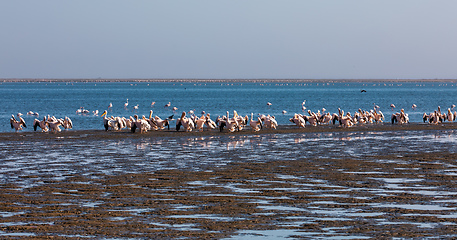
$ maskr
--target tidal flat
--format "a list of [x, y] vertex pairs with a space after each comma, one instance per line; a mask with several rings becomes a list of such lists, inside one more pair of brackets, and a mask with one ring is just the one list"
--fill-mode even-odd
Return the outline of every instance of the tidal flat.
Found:
[[257, 133], [246, 131], [236, 133], [214, 132], [188, 133], [171, 131], [134, 134], [126, 132], [70, 131], [57, 134], [29, 132], [0, 134], [0, 236], [4, 239], [94, 239], [151, 239], [309, 239], [456, 238], [457, 202], [457, 132], [455, 123], [437, 125], [419, 124], [398, 125], [382, 124], [343, 129], [339, 127], [325, 126], [302, 129], [286, 126], [279, 129]]

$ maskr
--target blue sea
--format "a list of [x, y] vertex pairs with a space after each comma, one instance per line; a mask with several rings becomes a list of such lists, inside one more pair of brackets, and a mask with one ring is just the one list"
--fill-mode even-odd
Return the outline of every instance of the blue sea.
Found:
[[[389, 116], [403, 108], [409, 115], [411, 122], [421, 122], [423, 113], [435, 111], [439, 105], [445, 111], [457, 102], [457, 84], [452, 82], [323, 82], [271, 82], [259, 80], [255, 82], [228, 81], [222, 82], [65, 82], [23, 82], [17, 83], [5, 82], [0, 84], [0, 97], [3, 104], [0, 110], [0, 132], [12, 131], [9, 122], [10, 116], [21, 112], [25, 121], [31, 126], [23, 131], [33, 131], [31, 125], [36, 116], [25, 114], [30, 111], [39, 113], [39, 118], [49, 115], [59, 118], [70, 117], [74, 125], [74, 130], [95, 129], [103, 129], [102, 120], [99, 115], [113, 103], [108, 115], [129, 117], [135, 114], [148, 116], [151, 109], [159, 117], [164, 118], [174, 114], [178, 116], [183, 112], [193, 110], [198, 116], [203, 111], [210, 113], [213, 119], [220, 115], [225, 115], [228, 110], [232, 116], [234, 109], [241, 115], [273, 114], [280, 125], [291, 124], [288, 120], [296, 113], [302, 113], [302, 103], [306, 99], [305, 108], [315, 112], [324, 108], [329, 112], [338, 112], [338, 108], [353, 113], [359, 109], [370, 110], [377, 104], [389, 122]], [[82, 107], [91, 113], [82, 115], [75, 112]], [[167, 108], [163, 107], [169, 102], [171, 106]], [[128, 99], [128, 108], [123, 108]], [[391, 103], [395, 105], [395, 109], [390, 108]], [[416, 110], [412, 109], [413, 104], [417, 105]], [[92, 112], [99, 111], [98, 116]], [[132, 108], [138, 105], [138, 110]], [[173, 111], [173, 106], [179, 109]], [[268, 107], [267, 102], [273, 104]]]

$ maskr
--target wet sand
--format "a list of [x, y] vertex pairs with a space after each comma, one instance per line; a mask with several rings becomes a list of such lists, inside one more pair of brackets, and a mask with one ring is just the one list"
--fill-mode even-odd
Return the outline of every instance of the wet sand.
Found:
[[133, 134], [127, 130], [115, 131], [93, 130], [81, 130], [75, 131], [71, 130], [54, 133], [48, 132], [48, 133], [24, 131], [4, 133], [0, 133], [0, 141], [20, 141], [29, 140], [33, 141], [40, 140], [56, 140], [68, 138], [106, 139], [139, 138], [170, 137], [203, 136], [213, 136], [265, 134], [309, 133], [328, 132], [344, 132], [383, 131], [408, 131], [431, 130], [446, 130], [457, 129], [457, 123], [446, 122], [442, 124], [412, 123], [400, 125], [387, 123], [373, 124], [357, 125], [348, 128], [344, 128], [338, 125], [307, 126], [303, 129], [293, 125], [284, 125], [280, 126], [276, 129], [263, 129], [257, 132], [253, 132], [249, 127], [241, 131], [229, 132], [225, 129], [221, 132], [217, 129], [212, 130], [194, 131], [186, 132], [182, 131], [176, 131], [173, 127], [169, 130], [151, 131], [140, 134], [138, 131]]
[[[291, 237], [309, 239], [334, 237], [347, 239], [424, 238], [456, 238], [457, 202], [457, 154], [453, 152], [407, 154], [392, 151], [367, 157], [318, 158], [298, 154], [295, 161], [279, 159], [267, 162], [245, 161], [238, 159], [224, 166], [210, 166], [200, 171], [192, 171], [180, 169], [167, 169], [151, 172], [88, 175], [76, 174], [65, 176], [65, 180], [59, 180], [45, 174], [37, 176], [18, 173], [18, 178], [24, 178], [38, 184], [23, 188], [13, 182], [0, 184], [0, 237], [7, 239], [69, 239], [98, 238], [175, 239], [179, 238], [205, 239], [269, 237], [273, 239]], [[234, 135], [252, 135], [250, 130], [233, 133], [210, 131], [185, 133], [173, 131], [151, 132], [145, 134], [97, 131], [71, 131], [54, 134], [49, 134], [34, 132], [0, 133], [0, 142], [17, 142], [64, 141], [69, 138], [95, 142], [106, 139]], [[344, 128], [333, 126], [308, 127], [302, 130], [294, 126], [282, 126], [276, 130], [261, 131], [255, 134], [277, 134], [325, 132], [404, 131], [428, 130], [436, 131], [457, 129], [457, 125], [452, 123], [434, 125], [413, 123], [404, 125], [379, 124]]]

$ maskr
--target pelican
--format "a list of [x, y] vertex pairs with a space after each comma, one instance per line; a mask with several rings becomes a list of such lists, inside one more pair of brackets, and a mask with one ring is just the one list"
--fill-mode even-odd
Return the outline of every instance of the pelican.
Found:
[[450, 108], [448, 108], [448, 112], [446, 116], [446, 120], [450, 122], [454, 121], [455, 117], [453, 113], [452, 113]]
[[108, 131], [110, 128], [114, 130], [119, 130], [120, 127], [119, 122], [118, 122], [113, 118], [115, 117], [109, 117], [111, 118], [106, 117], [107, 111], [106, 109], [101, 116], [102, 118], [103, 116], [103, 121], [105, 129], [105, 131]]
[[332, 117], [330, 113], [328, 111], [327, 113], [322, 115], [319, 119], [319, 122], [323, 124], [329, 124], [332, 119]]
[[186, 112], [183, 111], [181, 116], [182, 117], [178, 118], [176, 125], [176, 131], [179, 131], [180, 127], [183, 126], [185, 131], [192, 131], [192, 130], [194, 127], [194, 123], [190, 118], [186, 117]]
[[151, 127], [147, 120], [146, 120], [145, 116], [142, 116], [142, 118], [139, 118], [138, 115], [134, 115], [134, 121], [132, 125], [131, 132], [134, 133], [137, 128], [140, 129], [140, 133], [144, 133], [151, 129]]
[[72, 129], [73, 125], [73, 124], [70, 118], [66, 116], [65, 117], [63, 121], [63, 125], [62, 123], [63, 126], [66, 130], [71, 129]]
[[46, 117], [43, 117], [43, 120], [41, 121], [37, 119], [35, 119], [33, 125], [34, 131], [38, 130], [37, 129], [37, 127], [40, 127], [42, 130], [42, 132], [48, 132], [49, 128], [48, 130], [48, 123], [46, 121]]
[[407, 115], [404, 111], [404, 109], [401, 109], [400, 113], [397, 112], [397, 113], [392, 114], [391, 119], [391, 123], [393, 124], [397, 122], [400, 124], [404, 124], [409, 122], [409, 120], [408, 113]]
[[19, 119], [19, 121], [14, 118], [14, 115], [11, 115], [10, 124], [11, 124], [11, 128], [16, 130], [16, 132], [19, 130], [23, 130], [22, 126], [27, 127], [23, 118], [22, 117], [18, 117]]
[[293, 123], [299, 127], [299, 128], [301, 127], [305, 128], [305, 122], [304, 118], [300, 116], [301, 115], [295, 113], [293, 118], [290, 118], [289, 121]]
[[[206, 115], [206, 120], [205, 124], [208, 128], [213, 129], [214, 129], [218, 126], [217, 125], [212, 119], [211, 121], [210, 115], [208, 112]], [[204, 111], [201, 113], [204, 114]]]
[[154, 122], [156, 125], [158, 129], [165, 129], [163, 128], [168, 127], [168, 130], [170, 130], [170, 127], [169, 122], [172, 120], [173, 116], [173, 115], [171, 116], [166, 119], [162, 120], [160, 117], [156, 116], [155, 115]]
[[50, 118], [48, 118], [47, 122], [51, 131], [55, 133], [60, 132], [61, 132], [60, 126], [64, 125], [63, 121], [61, 119], [57, 119], [54, 117]]
[[[229, 111], [227, 111], [226, 114], [227, 115], [225, 121], [225, 125], [226, 125], [228, 130], [231, 132], [233, 132], [237, 129], [238, 125], [238, 121], [236, 121], [236, 116], [234, 116], [231, 120], [229, 117]], [[236, 114], [236, 111], [233, 112]]]
[[253, 114], [252, 112], [251, 115], [251, 119], [249, 123], [249, 124], [252, 129], [252, 130], [256, 132], [261, 130], [262, 128], [262, 122], [260, 118], [258, 116], [256, 121], [255, 119], [254, 121]]
[[262, 120], [263, 126], [263, 127], [268, 128], [276, 129], [278, 125], [277, 121], [276, 121], [274, 116], [266, 115], [268, 116], [261, 116], [260, 119]]
[[204, 127], [206, 120], [207, 122], [206, 116], [202, 115], [201, 117], [196, 119], [196, 130], [201, 131], [203, 131], [203, 127]]

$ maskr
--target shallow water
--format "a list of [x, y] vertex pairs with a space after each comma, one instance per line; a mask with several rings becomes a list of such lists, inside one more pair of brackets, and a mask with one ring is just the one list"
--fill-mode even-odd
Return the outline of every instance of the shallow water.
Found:
[[[331, 113], [338, 112], [338, 108], [353, 113], [359, 109], [370, 111], [376, 104], [389, 121], [389, 116], [403, 108], [409, 115], [411, 122], [422, 122], [423, 112], [431, 113], [440, 105], [443, 112], [453, 105], [457, 105], [455, 98], [457, 91], [457, 84], [449, 82], [342, 82], [284, 82], [274, 83], [261, 81], [253, 82], [203, 82], [203, 83], [187, 82], [153, 82], [149, 83], [129, 82], [96, 83], [88, 82], [0, 83], [0, 100], [3, 104], [0, 110], [0, 132], [10, 132], [9, 120], [12, 114], [32, 112], [39, 112], [39, 119], [48, 114], [60, 118], [67, 116], [73, 120], [75, 130], [94, 129], [103, 129], [102, 120], [92, 112], [98, 110], [99, 114], [108, 109], [109, 102], [113, 104], [108, 115], [129, 117], [135, 114], [149, 116], [149, 111], [153, 110], [153, 114], [165, 118], [173, 114], [180, 115], [182, 111], [193, 110], [199, 116], [202, 111], [210, 113], [213, 119], [220, 115], [226, 115], [227, 110], [232, 115], [234, 109], [242, 116], [253, 114], [267, 114], [274, 115], [280, 125], [292, 124], [288, 121], [295, 113], [302, 113], [302, 102], [306, 100], [305, 107], [315, 112], [324, 108]], [[23, 131], [32, 131], [32, 124], [35, 116], [23, 115], [25, 120], [30, 126]], [[76, 110], [81, 107], [90, 111], [87, 115], [76, 114]], [[163, 107], [171, 101], [171, 108]], [[391, 109], [390, 104], [395, 104], [397, 108]], [[128, 108], [123, 107], [128, 98]], [[413, 104], [417, 105], [416, 110], [411, 109]], [[172, 107], [178, 107], [177, 111], [173, 112]], [[138, 111], [132, 108], [138, 104]], [[272, 106], [267, 106], [266, 102], [271, 102]], [[367, 90], [362, 94], [361, 89]], [[287, 113], [283, 114], [284, 109]]]
[[[136, 200], [123, 197], [125, 206], [109, 204], [110, 196], [118, 194], [107, 189], [95, 199], [90, 199], [79, 189], [55, 189], [50, 192], [57, 200], [72, 195], [82, 197], [61, 202], [60, 207], [91, 209], [105, 209], [116, 214], [106, 219], [111, 222], [150, 222], [150, 228], [189, 233], [205, 231], [204, 222], [222, 223], [226, 224], [259, 219], [271, 221], [247, 229], [231, 232], [227, 239], [286, 239], [292, 236], [303, 238], [332, 239], [362, 239], [377, 236], [376, 232], [388, 231], [389, 226], [400, 229], [404, 227], [422, 238], [434, 238], [436, 231], [444, 231], [447, 237], [457, 237], [446, 229], [455, 227], [457, 216], [457, 190], [453, 182], [457, 178], [457, 159], [439, 158], [443, 153], [454, 156], [457, 148], [457, 136], [454, 130], [440, 131], [300, 133], [235, 136], [220, 136], [126, 139], [106, 140], [102, 143], [81, 138], [65, 138], [43, 143], [26, 140], [15, 144], [0, 143], [0, 184], [2, 188], [31, 194], [38, 189], [51, 187], [55, 184], [69, 181], [80, 186], [98, 185], [102, 179], [133, 174], [175, 171], [204, 174], [209, 176], [180, 181], [179, 186], [165, 186], [160, 184], [164, 176], [149, 178], [148, 183], [131, 181], [120, 185], [124, 188], [141, 190], [148, 194], [162, 196], [155, 201], [165, 203], [170, 212], [166, 215], [156, 213], [158, 206], [127, 206]], [[184, 199], [229, 197], [252, 213], [233, 215], [216, 211], [209, 212], [201, 210], [212, 205]], [[15, 212], [11, 210], [0, 210], [1, 218], [0, 227], [9, 228], [26, 225], [55, 224], [53, 218], [43, 219], [39, 222], [15, 220], [36, 208], [45, 207], [37, 203]], [[239, 165], [244, 169], [258, 166], [258, 170], [250, 170], [241, 178], [223, 171], [229, 171]], [[37, 236], [31, 231], [0, 231], [0, 236]], [[357, 230], [357, 225], [371, 227], [375, 232]], [[147, 184], [159, 184], [151, 190]], [[253, 171], [256, 177], [250, 178], [248, 172]], [[266, 170], [270, 164], [277, 167]], [[75, 175], [82, 180], [74, 182]], [[57, 237], [66, 235], [56, 232]], [[100, 236], [82, 235], [89, 238]], [[76, 233], [67, 236], [77, 237]]]

